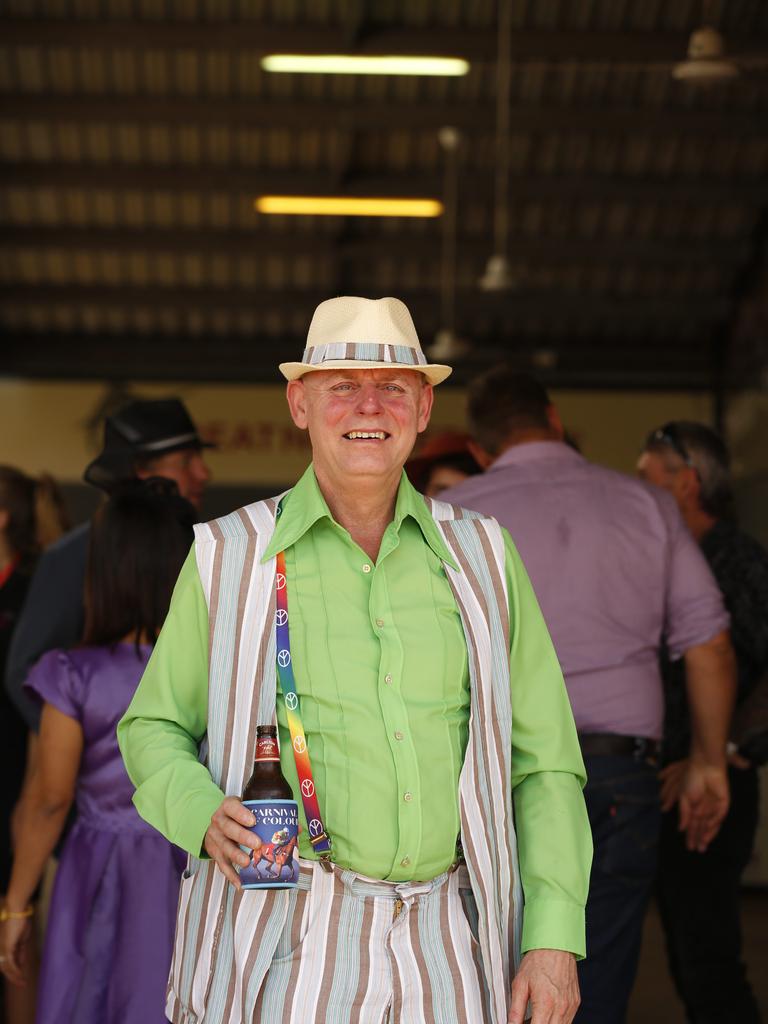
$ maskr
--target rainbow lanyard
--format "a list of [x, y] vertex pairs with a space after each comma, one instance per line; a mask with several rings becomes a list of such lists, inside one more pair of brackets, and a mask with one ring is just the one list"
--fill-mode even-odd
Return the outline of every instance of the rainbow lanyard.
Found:
[[277, 564], [275, 585], [277, 602], [276, 621], [277, 670], [285, 704], [304, 810], [308, 827], [310, 843], [323, 862], [330, 862], [331, 840], [326, 831], [321, 817], [299, 705], [291, 659], [288, 616], [287, 583], [284, 552], [279, 552], [276, 559]]

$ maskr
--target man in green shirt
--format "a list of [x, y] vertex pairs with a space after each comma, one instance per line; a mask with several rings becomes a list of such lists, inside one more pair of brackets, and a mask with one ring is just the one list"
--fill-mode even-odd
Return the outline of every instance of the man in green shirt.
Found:
[[[182, 890], [167, 1013], [178, 1022], [297, 1021], [426, 1024], [522, 1022], [529, 1000], [535, 1024], [569, 1022], [578, 1004], [575, 958], [584, 956], [584, 912], [591, 855], [590, 833], [581, 792], [585, 774], [561, 672], [527, 576], [508, 535], [492, 520], [423, 499], [409, 484], [401, 469], [430, 415], [434, 388], [451, 370], [426, 363], [406, 307], [396, 299], [339, 298], [317, 307], [302, 362], [282, 365], [292, 420], [311, 435], [313, 462], [297, 485], [279, 501], [260, 503], [199, 529], [150, 664], [118, 734], [140, 814], [192, 855]], [[319, 807], [332, 842], [332, 871], [323, 871], [310, 841], [315, 821], [305, 822], [300, 845], [303, 878], [298, 893], [241, 891], [237, 871], [249, 861], [240, 846], [254, 847], [253, 818], [237, 797], [250, 770], [254, 725], [278, 720], [282, 771], [301, 800], [284, 694], [275, 685], [271, 592], [277, 553], [283, 552], [290, 613], [290, 653]]]

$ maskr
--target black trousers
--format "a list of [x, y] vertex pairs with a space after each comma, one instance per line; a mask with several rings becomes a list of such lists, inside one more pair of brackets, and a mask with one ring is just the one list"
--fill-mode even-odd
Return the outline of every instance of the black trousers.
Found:
[[686, 851], [684, 838], [678, 831], [676, 809], [663, 816], [658, 885], [658, 900], [666, 937], [669, 966], [677, 990], [684, 1004], [690, 1024], [721, 1024], [732, 1021], [740, 1024], [759, 1024], [760, 1013], [748, 981], [741, 953], [740, 902], [740, 878], [750, 858], [758, 819], [758, 780], [756, 771], [730, 768], [731, 804], [729, 812], [717, 836], [704, 854]]
[[593, 837], [594, 853], [586, 915], [587, 959], [578, 964], [582, 1004], [574, 1020], [579, 1024], [623, 1024], [637, 968], [645, 911], [656, 873], [660, 823], [659, 788], [656, 768], [630, 756], [587, 756], [585, 760], [588, 778], [585, 796]]

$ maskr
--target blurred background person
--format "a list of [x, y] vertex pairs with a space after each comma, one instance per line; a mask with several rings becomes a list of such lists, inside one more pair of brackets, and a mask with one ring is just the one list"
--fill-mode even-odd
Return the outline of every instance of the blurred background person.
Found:
[[429, 497], [435, 498], [448, 488], [459, 484], [469, 476], [479, 473], [481, 468], [468, 447], [470, 439], [468, 434], [454, 432], [445, 432], [428, 437], [418, 454], [409, 459], [404, 467], [410, 481], [417, 490]]
[[[203, 449], [211, 446], [202, 440], [185, 406], [178, 398], [157, 400], [135, 400], [105, 419], [103, 449], [85, 470], [85, 480], [108, 494], [121, 482], [135, 478], [162, 477], [175, 482], [182, 497], [199, 510], [210, 472], [203, 458]], [[8, 657], [5, 688], [31, 729], [38, 730], [40, 707], [24, 690], [24, 683], [31, 668], [42, 654], [57, 647], [70, 647], [81, 641], [83, 626], [83, 589], [90, 524], [86, 523], [77, 527], [49, 549], [41, 559], [32, 581], [23, 613], [18, 623]]]
[[594, 855], [586, 917], [588, 957], [578, 965], [582, 1004], [574, 1020], [588, 1024], [620, 1024], [624, 1019], [637, 968], [645, 910], [655, 876], [661, 813], [657, 761], [662, 730], [663, 696], [658, 657], [663, 637], [674, 655], [684, 661], [693, 719], [691, 743], [694, 754], [681, 786], [682, 821], [688, 845], [702, 850], [710, 842], [728, 807], [725, 748], [735, 685], [733, 656], [727, 633], [728, 616], [715, 580], [670, 497], [628, 476], [591, 463], [565, 442], [562, 421], [545, 388], [533, 377], [501, 365], [478, 377], [468, 388], [468, 411], [474, 451], [487, 471], [442, 494], [440, 498], [496, 517], [510, 532], [530, 576], [564, 674], [587, 769], [585, 796], [593, 833]]
[[[4, 675], [11, 637], [25, 598], [34, 566], [40, 551], [67, 528], [66, 514], [60, 493], [51, 477], [32, 478], [14, 467], [2, 465], [0, 469], [0, 675]], [[12, 861], [12, 812], [22, 786], [27, 752], [27, 727], [4, 690], [0, 694], [0, 743], [4, 760], [3, 782], [0, 791], [2, 803], [2, 844], [0, 848], [1, 893], [6, 894]], [[5, 985], [5, 1017], [7, 1024], [26, 1024], [34, 1018], [34, 984], [36, 973], [36, 944], [31, 942], [25, 951], [24, 974], [29, 984], [25, 992]]]
[[48, 651], [31, 672], [26, 687], [43, 705], [34, 769], [22, 809], [2, 931], [1, 969], [12, 984], [23, 984], [20, 956], [29, 927], [30, 904], [48, 858], [61, 834], [74, 798], [78, 815], [63, 847], [50, 909], [40, 976], [37, 1019], [41, 1024], [145, 1024], [162, 1023], [183, 854], [140, 819], [132, 803], [133, 791], [117, 747], [115, 727], [132, 698], [166, 614], [175, 581], [192, 542], [195, 511], [169, 480], [153, 479], [121, 485], [94, 517], [87, 561], [85, 643], [76, 649]]
[[[759, 800], [757, 769], [732, 746], [728, 768], [732, 804], [719, 832], [703, 854], [689, 852], [679, 832], [675, 809], [686, 770], [691, 728], [685, 680], [679, 663], [664, 659], [666, 711], [663, 748], [662, 795], [663, 820], [660, 847], [658, 895], [671, 973], [691, 1024], [707, 1024], [729, 1020], [753, 1024], [761, 1019], [742, 958], [740, 916], [740, 880], [750, 858], [758, 822]], [[695, 422], [673, 421], [650, 433], [638, 462], [640, 476], [672, 493], [689, 529], [709, 563], [731, 616], [731, 635], [737, 663], [737, 707], [742, 706], [768, 668], [768, 553], [733, 522], [729, 453], [723, 440], [709, 427]]]
[[[107, 493], [123, 481], [158, 476], [173, 480], [182, 495], [198, 508], [210, 475], [202, 456], [205, 447], [188, 412], [180, 400], [172, 398], [159, 400], [133, 400], [105, 419], [103, 449], [85, 470], [85, 480]], [[34, 734], [39, 728], [40, 704], [24, 691], [24, 683], [33, 665], [45, 652], [60, 647], [72, 647], [82, 640], [84, 620], [83, 589], [91, 523], [84, 523], [54, 542], [38, 560], [11, 642], [6, 664], [4, 693]], [[46, 898], [53, 874], [50, 870], [44, 885], [38, 915], [42, 929], [45, 924]], [[55, 522], [54, 513], [41, 514], [41, 528], [54, 532], [45, 523]], [[31, 772], [35, 746], [30, 742], [27, 773]], [[21, 800], [26, 789], [22, 785]]]

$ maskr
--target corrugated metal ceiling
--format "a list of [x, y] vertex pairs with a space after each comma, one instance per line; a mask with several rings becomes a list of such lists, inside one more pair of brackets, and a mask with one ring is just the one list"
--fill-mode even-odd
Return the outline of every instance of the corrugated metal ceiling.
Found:
[[[459, 327], [474, 343], [475, 363], [509, 354], [521, 359], [545, 341], [565, 382], [706, 384], [722, 370], [723, 338], [729, 338], [731, 378], [739, 384], [768, 356], [750, 318], [740, 316], [744, 285], [764, 256], [768, 177], [768, 4], [741, 0], [707, 5], [735, 52], [749, 54], [751, 71], [736, 81], [698, 92], [672, 80], [669, 69], [701, 15], [700, 3], [641, 0], [514, 0], [513, 17], [517, 40], [511, 88], [509, 253], [521, 286], [509, 296], [488, 296], [476, 284], [492, 247], [496, 4], [485, 0], [242, 2], [211, 0], [6, 0], [0, 20], [0, 317], [17, 372], [109, 372], [109, 365], [77, 364], [78, 338], [106, 333], [111, 344], [152, 345], [160, 338], [189, 339], [190, 365], [209, 366], [200, 349], [212, 337], [249, 345], [247, 372], [259, 375], [300, 344], [314, 302], [336, 292], [396, 293], [412, 302], [425, 341], [439, 327], [440, 223], [415, 220], [258, 217], [252, 199], [260, 190], [439, 195], [443, 186], [439, 127], [455, 123], [463, 133], [459, 172], [457, 307]], [[473, 67], [463, 80], [266, 74], [259, 68], [259, 39], [311, 47], [325, 38], [375, 52], [392, 40], [407, 49], [432, 38], [439, 53], [466, 44]], [[44, 355], [69, 346], [69, 369]], [[174, 375], [159, 355], [158, 374]]]

